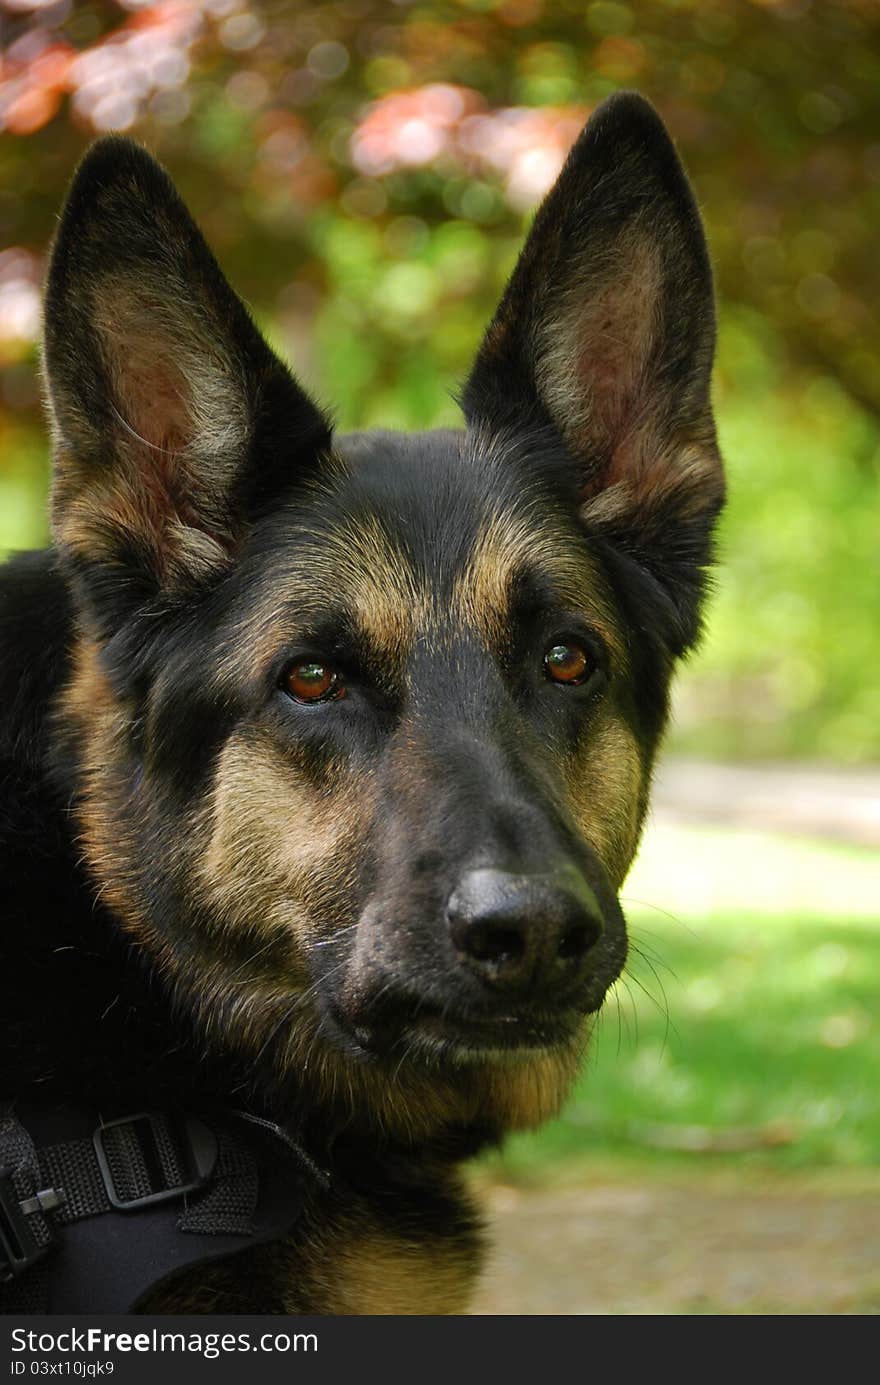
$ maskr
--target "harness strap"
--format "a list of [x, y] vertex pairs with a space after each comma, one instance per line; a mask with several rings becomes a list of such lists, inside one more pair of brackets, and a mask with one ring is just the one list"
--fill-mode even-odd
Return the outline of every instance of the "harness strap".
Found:
[[[0, 1312], [130, 1312], [147, 1292], [179, 1269], [219, 1258], [285, 1235], [296, 1221], [304, 1200], [303, 1170], [310, 1163], [285, 1131], [242, 1113], [223, 1113], [206, 1118], [163, 1112], [143, 1112], [98, 1124], [90, 1113], [69, 1108], [23, 1112], [0, 1103]], [[60, 1131], [71, 1136], [61, 1141], [49, 1139]]]
[[[37, 1196], [38, 1173], [34, 1145], [26, 1129], [18, 1122], [9, 1106], [0, 1104], [0, 1312], [19, 1311], [25, 1313], [38, 1313], [44, 1310], [48, 1289], [48, 1267], [43, 1257], [52, 1242], [52, 1233], [38, 1206], [29, 1213], [21, 1210]], [[27, 1271], [27, 1278], [17, 1277]], [[6, 1307], [7, 1297], [11, 1307]]]

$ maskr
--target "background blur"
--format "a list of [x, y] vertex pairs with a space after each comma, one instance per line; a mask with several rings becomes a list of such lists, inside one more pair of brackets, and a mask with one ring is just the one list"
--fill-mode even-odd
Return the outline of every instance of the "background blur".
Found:
[[[880, 967], [877, 939], [880, 725], [880, 254], [880, 18], [875, 0], [451, 0], [447, 4], [351, 0], [309, 5], [220, 0], [158, 3], [0, 0], [0, 551], [41, 544], [46, 538], [47, 453], [36, 368], [42, 271], [57, 212], [77, 157], [98, 132], [130, 130], [166, 162], [231, 279], [271, 340], [344, 427], [444, 425], [457, 421], [452, 400], [521, 243], [524, 227], [592, 106], [619, 86], [637, 87], [657, 104], [679, 145], [705, 213], [721, 303], [716, 399], [731, 485], [707, 640], [683, 676], [653, 826], [627, 889], [635, 947], [627, 979], [604, 1014], [590, 1072], [564, 1119], [487, 1165], [503, 1242], [484, 1305], [490, 1311], [865, 1311], [880, 1306], [877, 1201], [860, 1202], [880, 1145], [875, 1017]], [[603, 1208], [583, 1203], [589, 1186], [612, 1189], [612, 1258], [630, 1213], [639, 1250], [616, 1289], [582, 1273]], [[669, 1236], [660, 1235], [652, 1280], [651, 1216], [679, 1226], [701, 1188], [721, 1219], [715, 1251], [695, 1230], [692, 1257], [670, 1274]], [[538, 1263], [535, 1226], [516, 1247], [540, 1196], [540, 1226], [588, 1227], [562, 1282], [563, 1253], [553, 1238], [542, 1272], [519, 1285], [517, 1268]], [[619, 1181], [628, 1168], [659, 1203], [627, 1203]], [[749, 1225], [748, 1196], [758, 1242], [739, 1246], [729, 1227]], [[773, 1257], [791, 1243], [788, 1271]]]

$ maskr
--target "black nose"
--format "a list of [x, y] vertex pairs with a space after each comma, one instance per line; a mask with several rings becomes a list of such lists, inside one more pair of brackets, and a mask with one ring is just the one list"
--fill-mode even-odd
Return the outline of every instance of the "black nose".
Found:
[[464, 875], [450, 898], [447, 911], [453, 943], [469, 967], [492, 986], [518, 995], [541, 996], [572, 986], [584, 972], [586, 956], [601, 934], [604, 921], [595, 895], [577, 871], [566, 868], [554, 875], [518, 875], [494, 869], [474, 869]]

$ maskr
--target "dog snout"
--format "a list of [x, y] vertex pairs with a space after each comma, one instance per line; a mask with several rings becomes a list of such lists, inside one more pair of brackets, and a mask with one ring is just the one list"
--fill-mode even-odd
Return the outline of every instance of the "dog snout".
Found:
[[552, 875], [522, 875], [496, 869], [470, 869], [460, 879], [448, 902], [447, 915], [452, 942], [464, 964], [493, 989], [524, 998], [548, 998], [571, 990], [585, 974], [588, 955], [603, 931], [603, 916], [596, 896], [578, 872], [571, 870]]

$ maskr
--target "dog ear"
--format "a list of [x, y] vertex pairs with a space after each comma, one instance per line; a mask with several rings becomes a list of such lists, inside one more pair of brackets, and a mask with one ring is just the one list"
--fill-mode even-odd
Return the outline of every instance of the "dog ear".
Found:
[[709, 394], [715, 334], [711, 271], [700, 219], [686, 176], [662, 122], [649, 103], [636, 94], [622, 92], [600, 105], [577, 140], [556, 183], [539, 210], [525, 246], [479, 352], [461, 401], [471, 427], [497, 433], [551, 430], [562, 439], [574, 469], [579, 507], [590, 527], [612, 537], [661, 575], [667, 560], [680, 573], [708, 562], [712, 523], [723, 501], [723, 481]]
[[93, 145], [75, 175], [51, 255], [45, 310], [44, 365], [55, 437], [54, 534], [78, 588], [102, 627], [114, 627], [130, 609], [160, 595], [167, 600], [201, 587], [227, 568], [251, 520], [279, 491], [329, 447], [329, 425], [264, 342], [240, 300], [235, 296], [164, 170], [132, 140], [110, 136]]

